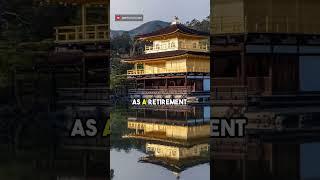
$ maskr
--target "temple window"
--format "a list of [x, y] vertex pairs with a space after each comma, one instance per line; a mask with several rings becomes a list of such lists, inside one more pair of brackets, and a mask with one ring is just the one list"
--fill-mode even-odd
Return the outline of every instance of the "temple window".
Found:
[[193, 48], [197, 48], [197, 43], [193, 43]]
[[175, 48], [175, 43], [173, 42], [171, 42], [171, 48]]
[[144, 64], [137, 64], [137, 69], [144, 69]]

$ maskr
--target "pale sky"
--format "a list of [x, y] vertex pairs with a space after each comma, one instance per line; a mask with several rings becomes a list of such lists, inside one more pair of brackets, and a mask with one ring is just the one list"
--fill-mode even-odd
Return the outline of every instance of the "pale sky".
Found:
[[[146, 22], [154, 20], [160, 20], [168, 22], [172, 22], [174, 16], [178, 16], [180, 20], [184, 23], [191, 20], [195, 18], [201, 20], [209, 16], [210, 12], [210, 0], [111, 0], [111, 10], [110, 14], [111, 30], [129, 30], [133, 29]], [[144, 21], [136, 22], [127, 22], [115, 21], [115, 14], [144, 14]]]

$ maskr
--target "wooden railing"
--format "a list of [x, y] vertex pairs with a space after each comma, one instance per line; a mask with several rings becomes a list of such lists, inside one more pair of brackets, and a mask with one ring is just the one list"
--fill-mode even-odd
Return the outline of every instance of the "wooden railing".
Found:
[[183, 50], [187, 50], [196, 51], [208, 52], [209, 50], [210, 49], [208, 44], [203, 45], [197, 44], [196, 45], [189, 43], [180, 43], [179, 45], [179, 49]]
[[187, 86], [189, 87], [172, 87], [165, 89], [131, 89], [127, 92], [132, 95], [136, 94], [139, 95], [143, 94], [146, 95], [161, 95], [170, 94], [168, 95], [177, 94], [184, 94], [193, 92], [193, 87], [191, 86]]
[[246, 86], [219, 86], [221, 87], [216, 87], [212, 88], [211, 93], [211, 99], [214, 100], [237, 100], [246, 101], [248, 96], [248, 91]]
[[239, 78], [233, 77], [214, 77], [211, 84], [213, 84], [211, 85], [215, 87], [218, 86], [241, 86], [241, 80]]
[[249, 95], [271, 95], [272, 93], [272, 78], [270, 77], [247, 77], [247, 81], [246, 85], [241, 84], [241, 80], [235, 77], [226, 77], [224, 78], [214, 78], [213, 77], [211, 90], [212, 94], [211, 93], [213, 101], [214, 100], [246, 100]]
[[62, 104], [101, 104], [106, 105], [110, 104], [110, 92], [109, 88], [58, 88], [56, 91], [56, 97], [57, 103]]
[[178, 73], [195, 72], [200, 72], [209, 73], [210, 71], [210, 67], [208, 66], [206, 67], [189, 67], [173, 69], [161, 68], [159, 68], [151, 70], [129, 70], [127, 71], [127, 75], [140, 75], [155, 74], [172, 73]]
[[253, 32], [266, 33], [318, 33], [320, 30], [320, 23], [316, 21], [312, 21], [312, 23], [306, 23], [306, 21], [301, 21], [295, 17], [285, 16], [281, 17], [269, 16], [245, 16], [241, 17], [231, 16], [220, 17], [216, 16], [211, 19], [211, 28], [213, 34], [230, 33], [243, 33], [250, 32], [255, 33]]
[[108, 41], [109, 35], [108, 25], [106, 24], [95, 24], [97, 25], [92, 25], [80, 26], [82, 25], [76, 26], [68, 26], [56, 27], [55, 30], [55, 42], [58, 43], [66, 43], [87, 42], [101, 42]]
[[214, 17], [212, 18], [211, 29], [214, 34], [225, 33], [233, 33], [246, 32], [246, 26], [245, 28], [246, 22], [246, 18], [242, 17]]

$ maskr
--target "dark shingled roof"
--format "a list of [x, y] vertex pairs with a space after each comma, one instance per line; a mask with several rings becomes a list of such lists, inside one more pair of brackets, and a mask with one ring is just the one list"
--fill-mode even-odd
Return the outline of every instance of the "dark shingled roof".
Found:
[[180, 24], [175, 24], [168, 26], [162, 29], [150, 33], [138, 35], [137, 34], [136, 38], [144, 38], [156, 36], [162, 35], [169, 34], [176, 32], [178, 32], [189, 35], [206, 36], [210, 36], [210, 34], [206, 32], [199, 31], [189, 28], [184, 25]]
[[182, 50], [177, 50], [175, 51], [168, 51], [156, 53], [145, 54], [134, 56], [130, 58], [126, 59], [123, 60], [126, 61], [143, 60], [150, 60], [160, 58], [164, 58], [178, 56], [188, 54], [192, 55], [209, 56], [210, 54], [206, 52], [198, 52]]

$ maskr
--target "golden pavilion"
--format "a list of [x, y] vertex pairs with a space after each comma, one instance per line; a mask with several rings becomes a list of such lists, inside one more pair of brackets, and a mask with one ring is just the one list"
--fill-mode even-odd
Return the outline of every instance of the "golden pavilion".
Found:
[[180, 23], [178, 18], [175, 18], [171, 25], [159, 30], [146, 34], [139, 35], [136, 37], [137, 41], [145, 42], [144, 53], [134, 55], [127, 59], [122, 60], [125, 62], [133, 65], [133, 69], [127, 71], [127, 77], [134, 83], [133, 87], [129, 92], [132, 98], [150, 98], [154, 97], [159, 98], [186, 98], [190, 100], [203, 101], [210, 97], [210, 67], [209, 44], [209, 33], [197, 31], [198, 30], [191, 29]]

